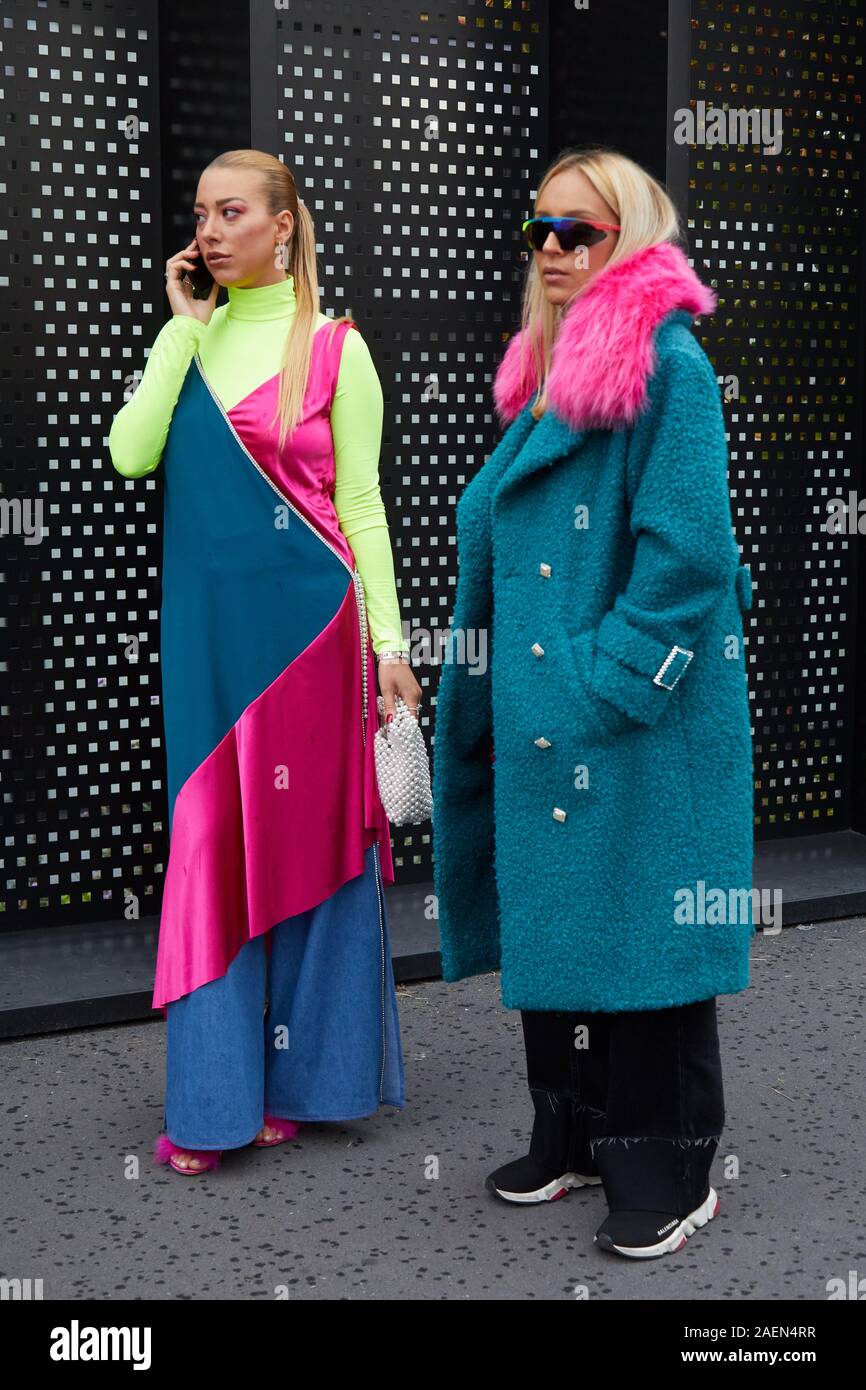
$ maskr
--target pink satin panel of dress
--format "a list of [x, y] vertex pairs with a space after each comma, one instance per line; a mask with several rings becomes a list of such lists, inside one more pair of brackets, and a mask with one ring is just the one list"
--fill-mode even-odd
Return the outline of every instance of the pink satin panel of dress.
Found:
[[[364, 852], [377, 840], [383, 884], [395, 882], [388, 823], [378, 791], [373, 740], [378, 728], [376, 662], [367, 636], [367, 722], [364, 742], [360, 634], [354, 582], [348, 570], [346, 598], [325, 628], [244, 711], [219, 744], [182, 786], [175, 802], [169, 861], [165, 881], [153, 1005], [157, 1009], [223, 974], [246, 941], [329, 898], [345, 881], [364, 872]], [[261, 385], [226, 413], [242, 444], [285, 496], [353, 570], [356, 562], [334, 509], [335, 462], [330, 415], [344, 337], [352, 322], [319, 329], [314, 336], [303, 420], [278, 449], [279, 422], [271, 423], [277, 404], [278, 374]], [[273, 768], [288, 763], [293, 783], [304, 788], [303, 798], [288, 798], [274, 786]]]

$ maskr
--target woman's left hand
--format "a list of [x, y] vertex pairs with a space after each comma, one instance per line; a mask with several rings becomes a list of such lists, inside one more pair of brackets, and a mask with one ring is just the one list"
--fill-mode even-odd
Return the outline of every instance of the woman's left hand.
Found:
[[411, 668], [407, 663], [387, 661], [377, 665], [379, 688], [384, 700], [385, 710], [384, 721], [388, 722], [389, 717], [395, 714], [395, 696], [399, 695], [408, 707], [410, 713], [417, 719], [419, 715], [418, 708], [422, 691], [414, 676]]

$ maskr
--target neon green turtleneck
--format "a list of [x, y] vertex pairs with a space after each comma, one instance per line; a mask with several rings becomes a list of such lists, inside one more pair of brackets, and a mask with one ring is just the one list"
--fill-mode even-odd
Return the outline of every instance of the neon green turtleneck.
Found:
[[[162, 328], [153, 345], [138, 387], [113, 420], [107, 442], [114, 468], [128, 479], [153, 473], [161, 460], [172, 416], [189, 364], [196, 352], [226, 412], [279, 370], [288, 327], [296, 308], [293, 279], [289, 274], [283, 282], [250, 289], [228, 287], [228, 303], [215, 310], [208, 325], [186, 314], [176, 314]], [[393, 558], [385, 510], [380, 491], [378, 468], [383, 416], [383, 399], [380, 381], [362, 333], [352, 330], [345, 337], [331, 417], [335, 457], [334, 507], [342, 530], [353, 551], [364, 588], [373, 651], [409, 648], [401, 628]], [[318, 314], [319, 329], [332, 321], [323, 314]]]

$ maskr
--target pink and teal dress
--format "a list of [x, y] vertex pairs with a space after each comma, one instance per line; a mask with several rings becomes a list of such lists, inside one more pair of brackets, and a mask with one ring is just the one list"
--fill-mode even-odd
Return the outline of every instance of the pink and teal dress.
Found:
[[[116, 468], [131, 477], [150, 471], [161, 437], [164, 513], [160, 651], [167, 765], [170, 849], [164, 888], [153, 1002], [168, 1018], [166, 1126], [174, 1143], [203, 1148], [248, 1143], [262, 1123], [262, 1110], [294, 1119], [351, 1119], [382, 1104], [404, 1105], [404, 1079], [383, 889], [395, 880], [388, 824], [377, 788], [373, 742], [378, 727], [376, 670], [364, 581], [334, 504], [340, 473], [331, 418], [339, 383], [352, 399], [351, 370], [340, 366], [354, 323], [322, 323], [314, 334], [303, 419], [279, 448], [276, 409], [281, 346], [295, 305], [290, 276], [285, 284], [230, 292], [229, 310], [217, 310], [208, 327], [176, 315], [155, 345], [141, 384], [126, 407], [125, 434], [114, 426], [109, 440]], [[392, 578], [369, 557], [382, 554], [380, 533], [368, 550], [370, 585], [378, 597], [376, 647], [404, 647]], [[345, 462], [353, 503], [367, 519], [358, 536], [383, 530], [370, 486], [357, 485], [372, 455], [369, 408], [355, 419], [363, 461]], [[227, 408], [203, 360], [208, 344], [226, 396], [244, 392]], [[270, 1046], [266, 994], [273, 1026], [284, 1023], [289, 1042], [276, 1051]], [[351, 412], [346, 410], [339, 442], [352, 449]], [[258, 384], [245, 391], [255, 352], [261, 361]], [[361, 378], [370, 355], [353, 347]], [[141, 432], [130, 417], [138, 400]]]

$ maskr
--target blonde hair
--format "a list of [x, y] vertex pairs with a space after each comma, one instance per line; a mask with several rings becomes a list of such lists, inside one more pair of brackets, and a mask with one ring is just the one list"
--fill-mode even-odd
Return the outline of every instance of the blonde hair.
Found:
[[[547, 184], [557, 174], [571, 168], [579, 168], [611, 209], [620, 228], [616, 245], [609, 259], [598, 273], [642, 248], [662, 242], [683, 240], [683, 235], [677, 209], [664, 187], [640, 165], [626, 156], [601, 145], [586, 149], [568, 151], [558, 156], [542, 177], [535, 200], [536, 209]], [[552, 305], [547, 299], [534, 259], [531, 255], [524, 286], [522, 304], [521, 373], [525, 372], [526, 350], [532, 353], [539, 393], [531, 412], [537, 421], [547, 409], [547, 378], [551, 363], [553, 345], [564, 315], [577, 297], [593, 283], [595, 275], [563, 306]]]
[[[292, 213], [294, 220], [293, 233], [288, 243], [287, 272], [293, 276], [296, 308], [282, 353], [277, 407], [273, 419], [280, 418], [279, 448], [282, 448], [286, 436], [300, 422], [308, 382], [313, 339], [318, 327], [318, 315], [320, 311], [314, 224], [307, 206], [299, 199], [294, 178], [287, 166], [274, 156], [255, 149], [239, 149], [225, 152], [216, 157], [205, 169], [232, 168], [255, 172], [261, 176], [262, 191], [269, 214], [274, 216], [286, 209]], [[329, 332], [333, 333], [340, 322], [349, 321], [349, 315], [334, 319]]]

